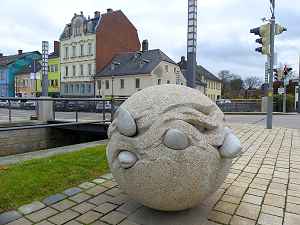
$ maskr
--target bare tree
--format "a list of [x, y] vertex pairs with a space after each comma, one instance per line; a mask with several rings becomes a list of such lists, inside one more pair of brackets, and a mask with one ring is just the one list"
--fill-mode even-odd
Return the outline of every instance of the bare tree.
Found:
[[262, 84], [263, 83], [261, 79], [260, 78], [255, 76], [250, 76], [252, 77], [248, 77], [244, 80], [244, 84], [246, 88], [246, 89], [250, 90], [259, 88]]

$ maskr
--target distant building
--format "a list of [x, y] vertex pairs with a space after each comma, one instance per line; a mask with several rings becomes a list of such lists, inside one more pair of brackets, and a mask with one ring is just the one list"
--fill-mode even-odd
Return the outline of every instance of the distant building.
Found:
[[17, 55], [3, 56], [3, 54], [0, 54], [0, 96], [3, 97], [15, 97], [16, 95], [15, 76], [26, 67], [27, 67], [32, 64], [33, 60], [41, 60], [41, 55], [38, 51], [23, 53], [22, 50], [19, 50]]
[[116, 55], [106, 67], [96, 75], [97, 85], [97, 96], [107, 99], [113, 97], [128, 97], [140, 90], [154, 85], [171, 84], [186, 85], [186, 80], [180, 70], [179, 66], [171, 59], [159, 49], [152, 50], [148, 50], [148, 44], [145, 40], [143, 43], [143, 50], [135, 52], [123, 53]]
[[[200, 90], [201, 92], [207, 96], [212, 100], [215, 101], [221, 97], [222, 84], [221, 80], [206, 69], [202, 66], [198, 64], [196, 71], [196, 89]], [[184, 75], [186, 74], [187, 62], [184, 56], [183, 56], [178, 64], [180, 67]]]
[[61, 95], [68, 97], [91, 97], [95, 96], [95, 81], [94, 79], [96, 72], [103, 68], [112, 59], [115, 54], [140, 49], [140, 45], [136, 30], [124, 14], [120, 11], [114, 11], [108, 8], [107, 13], [101, 15], [101, 13], [96, 11], [93, 18], [86, 18], [81, 11], [80, 15], [74, 14], [70, 24], [67, 24], [60, 38], [61, 44]]
[[206, 84], [206, 88], [205, 93], [211, 100], [215, 101], [221, 98], [222, 85], [222, 81], [217, 77], [206, 69], [200, 65], [198, 65], [197, 68], [197, 75], [198, 79], [202, 79]]
[[[15, 77], [15, 86], [16, 92], [19, 97], [26, 97], [41, 96], [41, 81], [42, 77], [41, 66], [42, 61], [36, 61], [36, 64], [33, 63], [24, 67], [19, 71], [17, 73]], [[54, 52], [48, 55], [48, 78], [49, 82], [48, 91], [49, 96], [54, 97], [58, 97], [60, 92], [60, 49], [59, 42], [54, 41]], [[33, 74], [33, 67], [35, 67], [36, 75]]]

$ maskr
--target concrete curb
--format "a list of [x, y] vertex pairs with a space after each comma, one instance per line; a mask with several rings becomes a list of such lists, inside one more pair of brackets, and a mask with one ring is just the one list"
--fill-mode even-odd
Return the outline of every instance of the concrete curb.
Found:
[[[266, 115], [266, 113], [264, 112], [224, 112], [225, 115]], [[288, 113], [274, 112], [273, 115], [298, 115], [298, 113]]]

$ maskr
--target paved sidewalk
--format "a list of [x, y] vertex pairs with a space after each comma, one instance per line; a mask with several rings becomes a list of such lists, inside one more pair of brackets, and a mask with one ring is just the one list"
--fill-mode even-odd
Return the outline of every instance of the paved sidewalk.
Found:
[[0, 215], [0, 224], [19, 225], [29, 225], [33, 224], [44, 225], [62, 224], [73, 225], [87, 224], [96, 225], [219, 225], [223, 224], [238, 225], [300, 225], [300, 130], [281, 128], [276, 128], [272, 130], [266, 130], [262, 127], [251, 125], [241, 125], [235, 124], [233, 127], [243, 143], [243, 153], [239, 158], [235, 159], [230, 174], [216, 193], [196, 208], [178, 213], [167, 213], [151, 210], [129, 199], [119, 188], [110, 173], [105, 175], [93, 181], [84, 183], [75, 188], [69, 189], [62, 193], [51, 196], [40, 202], [35, 202], [30, 205], [22, 206], [18, 210], [5, 213]]

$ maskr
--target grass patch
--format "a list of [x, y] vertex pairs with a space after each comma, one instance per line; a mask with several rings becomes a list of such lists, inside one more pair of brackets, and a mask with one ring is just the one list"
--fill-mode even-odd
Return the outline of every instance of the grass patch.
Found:
[[4, 169], [0, 170], [0, 212], [16, 208], [24, 204], [30, 203], [36, 200], [40, 200], [47, 196], [61, 192], [68, 188], [76, 186], [85, 181], [89, 181], [103, 175], [108, 169], [105, 151], [106, 146], [102, 145], [91, 148], [84, 149], [78, 152], [68, 153], [43, 159], [33, 160], [10, 166]]

